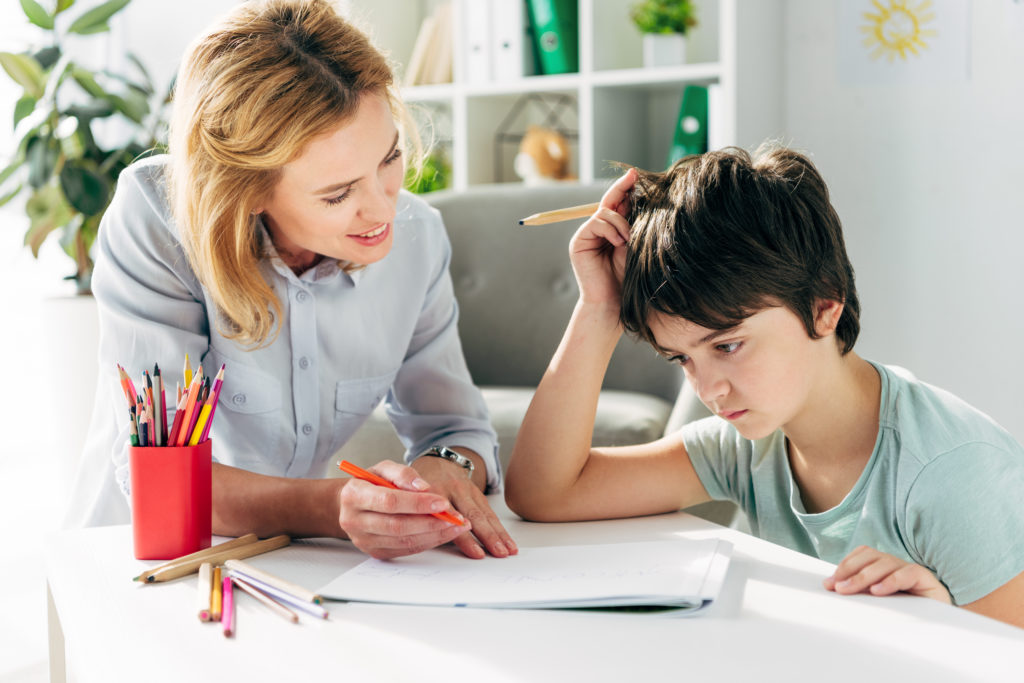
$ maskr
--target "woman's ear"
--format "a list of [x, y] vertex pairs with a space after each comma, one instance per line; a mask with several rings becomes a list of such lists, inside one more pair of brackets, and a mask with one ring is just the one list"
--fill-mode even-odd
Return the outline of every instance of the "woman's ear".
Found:
[[844, 308], [844, 303], [835, 300], [827, 299], [820, 299], [815, 302], [815, 331], [819, 337], [823, 337], [834, 334], [842, 315]]

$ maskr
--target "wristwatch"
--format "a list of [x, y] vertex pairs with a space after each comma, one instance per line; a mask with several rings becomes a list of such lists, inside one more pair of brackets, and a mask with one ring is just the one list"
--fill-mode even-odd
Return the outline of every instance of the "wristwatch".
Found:
[[445, 446], [434, 446], [421, 453], [419, 457], [430, 456], [439, 457], [450, 461], [464, 468], [468, 478], [472, 478], [474, 470], [474, 464], [472, 460], [464, 456]]

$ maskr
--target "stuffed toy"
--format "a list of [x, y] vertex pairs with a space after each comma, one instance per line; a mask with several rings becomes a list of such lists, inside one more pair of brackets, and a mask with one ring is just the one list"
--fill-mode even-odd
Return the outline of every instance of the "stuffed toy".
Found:
[[556, 130], [539, 126], [530, 126], [524, 135], [514, 162], [514, 168], [517, 175], [522, 178], [526, 185], [537, 185], [559, 181], [576, 179], [569, 172], [569, 146], [564, 136]]

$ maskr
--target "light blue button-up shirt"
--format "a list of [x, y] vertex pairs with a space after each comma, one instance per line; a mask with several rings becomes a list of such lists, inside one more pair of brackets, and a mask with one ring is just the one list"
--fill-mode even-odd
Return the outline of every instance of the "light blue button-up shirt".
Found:
[[99, 234], [93, 284], [100, 317], [99, 383], [94, 413], [69, 516], [90, 525], [128, 522], [128, 409], [114, 364], [124, 365], [138, 388], [144, 371], [159, 363], [173, 408], [175, 381], [181, 381], [185, 353], [211, 377], [224, 364], [225, 377], [211, 431], [215, 461], [271, 476], [322, 477], [331, 458], [382, 400], [410, 459], [433, 445], [465, 446], [485, 458], [489, 490], [501, 486], [496, 439], [485, 404], [466, 367], [457, 330], [458, 311], [448, 270], [451, 250], [439, 213], [414, 195], [402, 192], [398, 202], [392, 249], [384, 259], [349, 275], [328, 259], [298, 276], [280, 260], [264, 230], [265, 257], [260, 268], [284, 307], [276, 340], [254, 351], [224, 337], [217, 328], [213, 301], [188, 264], [167, 204], [163, 171], [169, 158], [158, 156], [136, 163], [123, 173]]

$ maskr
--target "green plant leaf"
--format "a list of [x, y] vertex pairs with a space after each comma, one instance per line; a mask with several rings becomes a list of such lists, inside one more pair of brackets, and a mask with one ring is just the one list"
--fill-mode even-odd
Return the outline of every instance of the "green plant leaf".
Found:
[[55, 11], [55, 15], [59, 14], [68, 9], [74, 4], [75, 0], [58, 0]]
[[36, 52], [33, 56], [44, 70], [51, 68], [59, 60], [62, 55], [60, 48], [56, 46], [48, 46]]
[[75, 117], [84, 120], [88, 120], [107, 117], [113, 114], [115, 110], [112, 104], [104, 100], [98, 100], [84, 104], [75, 104], [71, 105], [61, 112], [62, 116]]
[[124, 8], [131, 0], [110, 0], [86, 12], [73, 22], [68, 29], [69, 32], [84, 35], [103, 31], [108, 29], [107, 22], [112, 16]]
[[43, 96], [46, 80], [44, 72], [39, 63], [32, 56], [7, 52], [0, 52], [0, 65], [12, 79], [24, 88], [26, 94], [39, 98]]
[[70, 162], [65, 164], [60, 173], [60, 182], [62, 190], [71, 206], [86, 216], [92, 216], [101, 213], [106, 206], [109, 199], [110, 188], [106, 179], [87, 168], [77, 163]]
[[74, 219], [74, 214], [64, 199], [59, 188], [51, 184], [37, 190], [26, 202], [26, 213], [30, 220], [30, 226], [25, 236], [25, 244], [31, 248], [33, 256], [38, 257], [39, 248], [51, 232], [70, 223]]
[[54, 26], [53, 18], [39, 3], [34, 0], [20, 0], [21, 7], [31, 23], [44, 29], [51, 30]]
[[77, 65], [72, 64], [70, 68], [71, 74], [74, 80], [90, 95], [97, 98], [109, 101], [110, 96], [99, 84], [94, 77], [93, 73]]
[[32, 113], [38, 100], [30, 95], [25, 95], [17, 101], [14, 110], [13, 127], [16, 128], [18, 124], [27, 116]]
[[60, 150], [56, 140], [51, 136], [38, 136], [29, 142], [26, 151], [26, 159], [29, 166], [29, 185], [38, 190], [48, 183], [53, 174], [57, 164]]
[[148, 99], [144, 95], [133, 90], [128, 90], [123, 96], [111, 95], [110, 100], [117, 110], [136, 123], [142, 124], [149, 111]]
[[148, 70], [137, 56], [130, 52], [126, 54], [127, 59], [133, 63], [136, 68], [141, 74], [150, 93], [155, 92], [155, 85], [154, 85], [150, 74]]
[[20, 158], [15, 158], [11, 163], [0, 172], [0, 187], [20, 168], [24, 165], [24, 159]]
[[23, 184], [18, 184], [13, 190], [6, 194], [0, 197], [0, 207], [4, 206], [20, 194], [23, 188]]

